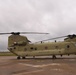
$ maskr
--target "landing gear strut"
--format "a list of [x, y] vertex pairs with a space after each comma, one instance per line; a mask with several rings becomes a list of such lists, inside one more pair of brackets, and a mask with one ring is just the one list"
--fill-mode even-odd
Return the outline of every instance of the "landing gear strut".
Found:
[[56, 59], [56, 56], [54, 55], [51, 57], [54, 59]]

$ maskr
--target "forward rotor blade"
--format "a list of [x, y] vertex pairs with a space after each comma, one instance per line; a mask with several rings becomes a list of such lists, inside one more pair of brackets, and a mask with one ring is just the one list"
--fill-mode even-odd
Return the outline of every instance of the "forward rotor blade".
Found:
[[12, 33], [0, 33], [0, 35], [10, 34]]
[[15, 34], [13, 35], [20, 34], [48, 34], [50, 33], [46, 33], [36, 32], [12, 32], [10, 33], [0, 33], [0, 35], [11, 34]]
[[48, 34], [50, 33], [46, 33], [38, 32], [20, 32], [20, 34]]

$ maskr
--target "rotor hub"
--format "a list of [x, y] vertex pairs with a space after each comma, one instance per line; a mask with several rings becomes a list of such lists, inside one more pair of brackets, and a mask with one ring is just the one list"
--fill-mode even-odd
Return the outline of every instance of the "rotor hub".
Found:
[[21, 33], [19, 32], [11, 32], [11, 34], [15, 35], [19, 35]]
[[74, 34], [72, 35], [68, 35], [69, 38], [72, 39], [76, 37], [76, 35]]

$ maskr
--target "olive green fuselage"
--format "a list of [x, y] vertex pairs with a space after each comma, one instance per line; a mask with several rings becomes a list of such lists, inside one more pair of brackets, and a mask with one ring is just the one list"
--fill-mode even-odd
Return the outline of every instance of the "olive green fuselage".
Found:
[[32, 44], [30, 44], [28, 39], [27, 38], [27, 37], [19, 35], [11, 35], [10, 37], [9, 35], [8, 42], [8, 47], [9, 51], [10, 51], [16, 55], [19, 56], [23, 57], [28, 56], [44, 56], [48, 55], [46, 56], [51, 55], [65, 55], [69, 54], [67, 55], [72, 54], [76, 54], [76, 42], [75, 44], [76, 39], [75, 37], [73, 41], [73, 39], [69, 39], [72, 41], [66, 40], [62, 42], [50, 42], [40, 43], [36, 44], [38, 43]]
[[72, 54], [76, 54], [76, 44], [73, 42], [54, 42], [52, 43], [47, 43], [33, 44], [28, 44], [24, 46], [25, 45], [17, 45], [12, 47], [12, 50], [9, 50], [19, 56], [39, 56], [52, 55], [64, 55], [69, 54], [67, 55]]

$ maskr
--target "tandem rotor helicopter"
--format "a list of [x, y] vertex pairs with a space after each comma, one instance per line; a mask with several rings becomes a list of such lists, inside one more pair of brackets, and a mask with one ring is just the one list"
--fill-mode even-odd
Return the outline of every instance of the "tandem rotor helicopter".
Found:
[[[32, 32], [13, 32], [9, 33], [0, 33], [0, 35], [11, 34], [8, 38], [8, 50], [17, 56], [17, 59], [22, 59], [20, 58], [24, 59], [28, 56], [34, 56], [32, 57], [39, 56], [52, 56], [53, 59], [56, 59], [56, 55], [60, 55], [61, 56], [65, 55], [76, 54], [76, 35], [75, 34], [71, 35], [69, 35], [53, 38], [40, 41], [37, 41], [41, 43], [39, 43], [35, 42], [37, 43], [30, 43], [30, 42], [26, 36], [19, 35], [22, 34], [49, 34], [47, 33]], [[54, 40], [54, 39], [63, 38], [63, 37], [67, 37], [63, 40], [65, 41], [58, 42], [54, 41], [56, 42], [47, 42], [43, 43], [43, 41]]]

